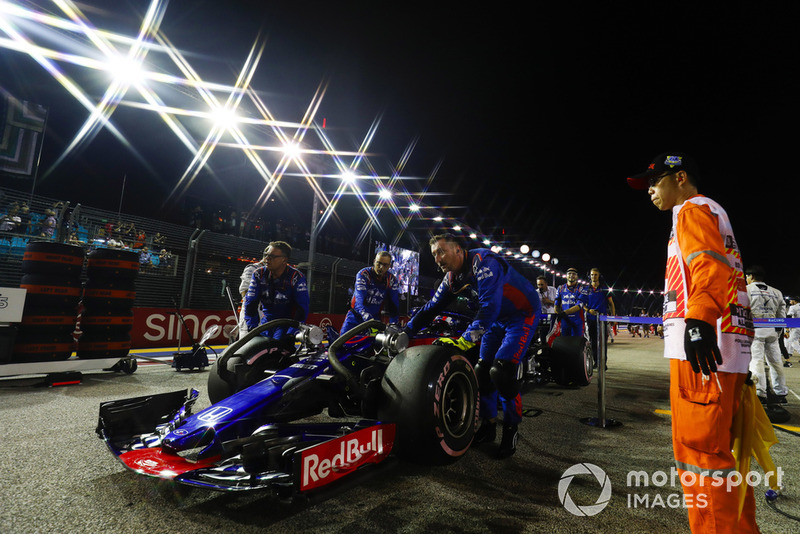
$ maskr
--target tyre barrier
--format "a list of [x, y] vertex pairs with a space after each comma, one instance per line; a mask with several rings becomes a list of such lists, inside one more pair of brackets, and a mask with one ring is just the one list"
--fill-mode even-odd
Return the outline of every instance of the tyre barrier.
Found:
[[30, 309], [50, 309], [58, 311], [69, 311], [75, 315], [81, 294], [81, 284], [79, 278], [48, 274], [24, 274], [19, 287], [27, 290], [24, 313]]
[[128, 335], [104, 335], [88, 334], [83, 333], [79, 339], [77, 345], [77, 354], [80, 359], [90, 359], [123, 358], [127, 356], [131, 347], [131, 337]]
[[135, 288], [135, 284], [133, 280], [96, 279], [89, 279], [84, 286], [82, 303], [86, 308], [90, 309], [106, 311], [111, 310], [121, 310], [123, 311], [132, 309], [136, 294]]
[[81, 332], [85, 335], [128, 335], [132, 329], [134, 316], [132, 310], [121, 310], [113, 309], [104, 311], [87, 309], [82, 313], [80, 321]]
[[14, 346], [13, 352], [12, 362], [19, 363], [26, 363], [56, 361], [61, 361], [69, 359], [72, 354], [75, 347], [75, 343], [71, 335], [61, 340], [50, 342], [17, 339]]
[[87, 263], [87, 280], [84, 285], [81, 303], [83, 307], [80, 323], [81, 334], [77, 344], [77, 356], [82, 359], [123, 358], [128, 354], [131, 347], [130, 331], [133, 325], [133, 306], [135, 298], [135, 280], [139, 271], [139, 254], [135, 252], [110, 249], [96, 249], [88, 254]]
[[44, 338], [53, 334], [63, 336], [72, 335], [75, 329], [75, 316], [74, 312], [67, 310], [57, 310], [42, 308], [34, 308], [25, 310], [20, 327], [22, 333], [27, 331], [38, 333]]
[[97, 249], [90, 252], [87, 256], [87, 275], [90, 280], [109, 279], [120, 279], [131, 280], [135, 279], [139, 271], [139, 254], [135, 252], [111, 249]]
[[21, 270], [25, 274], [52, 274], [61, 276], [76, 277], [80, 276], [84, 262], [84, 256], [83, 249], [79, 246], [50, 242], [30, 242], [26, 247], [23, 257]]
[[81, 292], [80, 274], [84, 263], [83, 249], [79, 246], [43, 241], [28, 242], [23, 258], [20, 287], [27, 290], [22, 321], [16, 336], [11, 362], [20, 363], [67, 360], [71, 355], [75, 346], [73, 335]]

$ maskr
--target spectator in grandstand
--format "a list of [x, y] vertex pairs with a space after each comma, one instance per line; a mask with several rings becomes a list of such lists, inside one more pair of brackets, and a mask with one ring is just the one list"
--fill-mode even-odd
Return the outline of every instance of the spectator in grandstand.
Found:
[[117, 225], [113, 227], [113, 232], [112, 234], [115, 239], [121, 242], [125, 241], [129, 232], [129, 228], [128, 224], [121, 221], [118, 221]]
[[536, 278], [537, 289], [541, 303], [542, 313], [538, 328], [540, 338], [540, 342], [544, 344], [546, 341], [546, 337], [552, 324], [552, 319], [555, 314], [555, 302], [557, 294], [557, 288], [548, 286], [546, 277], [541, 275]]
[[147, 238], [144, 230], [137, 230], [134, 242], [132, 246], [136, 250], [145, 248]]
[[140, 269], [146, 271], [150, 269], [151, 263], [151, 253], [147, 247], [143, 247], [139, 253], [139, 257]]
[[[274, 241], [269, 244], [264, 257], [265, 265], [256, 269], [244, 300], [245, 318], [248, 330], [277, 318], [290, 318], [303, 323], [308, 315], [310, 303], [308, 287], [305, 276], [297, 269], [289, 264], [292, 247], [284, 241]], [[263, 332], [262, 335], [278, 339], [285, 339], [288, 345], [294, 346], [293, 334], [297, 330], [283, 326]], [[263, 317], [259, 320], [258, 308], [260, 303], [264, 313]]]
[[40, 237], [44, 237], [52, 240], [55, 236], [55, 232], [57, 224], [56, 215], [54, 210], [49, 208], [44, 210], [45, 218], [42, 223], [40, 233], [39, 232]]
[[507, 457], [515, 453], [518, 435], [518, 426], [522, 420], [522, 406], [520, 394], [519, 370], [520, 364], [534, 335], [538, 318], [541, 314], [541, 306], [538, 295], [532, 284], [496, 253], [484, 248], [467, 250], [453, 234], [435, 235], [430, 241], [431, 251], [435, 261], [445, 275], [432, 299], [415, 314], [406, 327], [411, 336], [432, 322], [434, 318], [459, 296], [476, 298], [480, 307], [473, 321], [458, 339], [444, 338], [440, 341], [452, 344], [466, 352], [480, 340], [480, 357], [475, 369], [479, 381], [481, 426], [476, 434], [474, 443], [495, 442], [498, 410], [503, 409], [503, 430], [498, 457]]
[[166, 241], [166, 237], [161, 234], [159, 233], [161, 232], [156, 232], [155, 236], [152, 237], [152, 241], [151, 244], [154, 249], [163, 248], [164, 245]]
[[20, 207], [20, 223], [18, 233], [25, 235], [31, 231], [31, 224], [32, 218], [29, 206], [24, 201]]
[[[598, 268], [592, 268], [590, 271], [590, 284], [583, 289], [582, 297], [586, 311], [586, 324], [590, 339], [595, 368], [597, 368], [599, 355], [598, 330], [598, 316], [603, 315], [607, 315], [610, 309], [611, 315], [616, 315], [615, 304], [607, 288], [601, 287], [600, 282], [601, 274]], [[608, 323], [601, 323], [603, 330], [602, 335], [607, 335]]]
[[85, 244], [85, 241], [82, 241], [77, 231], [73, 231], [71, 232], [70, 233], [69, 240], [68, 240], [70, 244], [77, 245], [81, 245]]
[[125, 236], [123, 240], [129, 248], [135, 248], [136, 243], [136, 239], [138, 232], [134, 224], [136, 223], [130, 222], [127, 227], [125, 231]]
[[166, 269], [172, 267], [173, 261], [173, 255], [165, 249], [162, 249], [159, 254], [159, 266]]
[[558, 287], [555, 302], [555, 307], [556, 313], [560, 321], [561, 335], [566, 336], [584, 336], [584, 316], [583, 303], [581, 297], [581, 288], [578, 283], [578, 270], [570, 267], [567, 271], [567, 282]]
[[372, 267], [366, 267], [357, 272], [353, 295], [350, 306], [341, 329], [342, 334], [359, 324], [374, 319], [379, 319], [381, 310], [385, 303], [389, 316], [389, 323], [399, 323], [399, 286], [398, 281], [394, 274], [389, 272], [394, 261], [390, 252], [382, 251], [377, 253]]
[[[788, 391], [783, 370], [783, 365], [779, 343], [779, 337], [782, 332], [781, 328], [756, 328], [751, 350], [751, 359], [749, 368], [756, 386], [757, 393], [762, 402], [766, 402], [768, 397], [765, 369], [765, 363], [770, 372], [770, 382], [771, 388], [779, 403], [787, 404], [786, 395]], [[752, 266], [746, 271], [747, 291], [753, 318], [786, 318], [786, 312], [782, 292], [764, 283], [765, 271], [759, 266]]]
[[0, 238], [11, 241], [12, 236], [9, 234], [18, 233], [19, 231], [19, 227], [21, 224], [21, 218], [19, 214], [19, 209], [16, 203], [9, 208], [8, 213], [4, 214], [0, 218]]

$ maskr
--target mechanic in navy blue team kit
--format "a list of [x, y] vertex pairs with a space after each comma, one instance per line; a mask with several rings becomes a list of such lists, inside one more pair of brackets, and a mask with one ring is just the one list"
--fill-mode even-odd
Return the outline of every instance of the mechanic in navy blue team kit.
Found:
[[578, 273], [576, 268], [569, 268], [567, 271], [567, 282], [558, 287], [555, 305], [556, 313], [560, 321], [560, 326], [561, 330], [560, 335], [565, 336], [584, 336], [584, 324], [583, 303], [581, 299], [581, 295], [582, 289], [578, 283]]
[[[615, 304], [607, 288], [601, 286], [600, 282], [601, 274], [598, 268], [592, 268], [590, 272], [590, 284], [583, 288], [582, 300], [586, 311], [586, 323], [591, 343], [592, 351], [592, 355], [594, 359], [594, 367], [597, 368], [599, 340], [598, 335], [598, 316], [603, 315], [607, 315], [610, 309], [612, 315], [616, 315]], [[608, 323], [601, 323], [603, 328], [603, 335], [607, 335]]]
[[[302, 322], [306, 320], [309, 310], [309, 293], [305, 276], [297, 269], [288, 264], [292, 249], [288, 243], [281, 241], [270, 242], [264, 254], [263, 265], [255, 270], [244, 300], [245, 319], [248, 330], [251, 330], [259, 325], [278, 318], [288, 318]], [[261, 334], [278, 340], [285, 337], [288, 342], [294, 343], [291, 335], [295, 333], [295, 328], [279, 327]], [[258, 304], [262, 304], [263, 316], [259, 322]]]
[[361, 269], [356, 276], [354, 292], [351, 302], [351, 308], [347, 313], [341, 331], [343, 333], [364, 322], [374, 319], [379, 319], [381, 309], [385, 303], [389, 316], [389, 324], [399, 324], [399, 284], [396, 276], [388, 271], [392, 266], [393, 258], [389, 252], [382, 251], [377, 253], [373, 266]]
[[475, 436], [474, 443], [492, 442], [496, 439], [498, 403], [503, 407], [503, 431], [498, 456], [502, 459], [515, 453], [518, 434], [518, 426], [522, 419], [519, 373], [519, 366], [535, 333], [537, 321], [541, 313], [540, 299], [532, 284], [514, 269], [502, 258], [488, 249], [481, 248], [466, 250], [454, 235], [445, 234], [434, 236], [430, 241], [431, 251], [437, 264], [446, 275], [431, 300], [414, 315], [407, 325], [407, 332], [412, 335], [431, 323], [437, 314], [460, 295], [476, 298], [479, 306], [478, 313], [461, 337], [450, 342], [465, 351], [480, 341], [480, 357], [475, 369], [479, 381], [481, 426]]

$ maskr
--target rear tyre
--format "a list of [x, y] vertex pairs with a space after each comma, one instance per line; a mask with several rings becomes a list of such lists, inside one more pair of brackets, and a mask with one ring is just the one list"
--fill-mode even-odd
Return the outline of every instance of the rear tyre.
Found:
[[560, 371], [556, 371], [557, 381], [560, 385], [585, 386], [591, 383], [591, 379], [593, 372], [593, 361], [590, 347], [585, 337], [581, 336], [560, 336], [554, 340], [552, 347], [554, 362], [559, 362]]
[[450, 463], [456, 460], [468, 450], [477, 427], [479, 398], [477, 376], [467, 357], [450, 347], [429, 345], [412, 347], [396, 356], [387, 368], [381, 383], [384, 399], [378, 413], [380, 419], [397, 425], [395, 449], [401, 458], [418, 463], [438, 465]]

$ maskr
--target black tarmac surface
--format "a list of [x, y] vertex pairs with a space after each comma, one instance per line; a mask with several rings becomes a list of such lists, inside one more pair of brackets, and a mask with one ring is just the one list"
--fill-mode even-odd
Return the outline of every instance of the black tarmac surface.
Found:
[[[126, 470], [94, 434], [100, 402], [195, 387], [203, 393], [197, 409], [209, 405], [204, 389], [208, 371], [178, 372], [163, 364], [142, 365], [131, 375], [102, 372], [84, 373], [82, 385], [53, 388], [39, 387], [42, 378], [20, 377], [0, 380], [0, 533], [217, 533], [221, 532], [410, 533], [422, 532], [571, 533], [644, 533], [689, 532], [679, 482], [668, 480], [672, 466], [667, 363], [662, 357], [660, 339], [632, 339], [624, 332], [609, 349], [609, 370], [606, 378], [607, 416], [622, 426], [597, 429], [580, 421], [598, 415], [598, 382], [583, 389], [569, 389], [551, 385], [528, 389], [522, 398], [529, 417], [523, 422], [517, 454], [506, 460], [495, 460], [493, 445], [476, 446], [454, 465], [428, 468], [402, 462], [363, 483], [339, 491], [322, 502], [285, 504], [265, 493], [227, 494], [177, 487], [169, 482], [141, 477]], [[784, 495], [776, 502], [777, 510], [800, 517], [800, 392], [800, 367], [785, 368], [790, 390], [788, 430], [776, 429], [780, 443], [771, 448], [774, 461], [783, 473]], [[594, 515], [578, 517], [566, 509], [559, 496], [559, 483], [567, 469], [580, 463], [592, 464], [607, 474], [612, 490], [606, 507]], [[756, 489], [759, 525], [763, 533], [800, 533], [800, 519], [787, 518], [766, 503], [763, 483]], [[579, 474], [564, 488], [576, 511], [602, 500], [601, 484], [592, 474]], [[628, 485], [628, 473], [641, 470], [663, 484], [648, 487]], [[762, 472], [753, 461], [753, 471]]]

